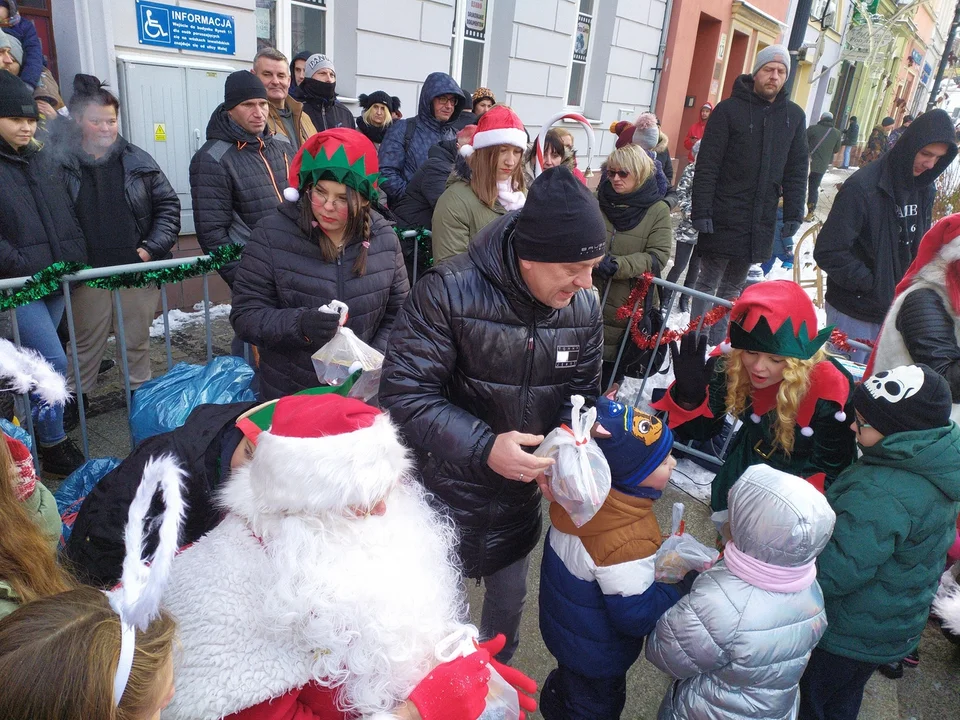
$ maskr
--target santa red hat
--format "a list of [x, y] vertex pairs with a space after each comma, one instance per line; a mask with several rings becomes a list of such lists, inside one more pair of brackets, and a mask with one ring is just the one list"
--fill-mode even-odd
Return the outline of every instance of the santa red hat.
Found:
[[528, 138], [524, 126], [518, 115], [509, 107], [502, 105], [496, 105], [483, 114], [478, 121], [475, 132], [469, 142], [461, 146], [459, 151], [462, 156], [469, 157], [476, 150], [488, 147], [502, 145], [512, 145], [523, 150], [527, 148]]
[[22, 502], [33, 495], [38, 479], [36, 474], [32, 456], [28, 447], [20, 441], [4, 434], [4, 439], [14, 463], [16, 474], [14, 478], [14, 490], [18, 501]]
[[388, 494], [402, 476], [411, 470], [411, 462], [397, 430], [381, 411], [355, 399], [332, 394], [286, 396], [276, 403], [270, 428], [258, 435], [256, 453], [249, 464], [236, 471], [224, 488], [223, 501], [228, 508], [249, 519], [264, 515], [322, 515], [344, 511], [348, 508], [371, 508]]
[[[960, 243], [953, 244], [960, 235], [960, 214], [953, 214], [938, 221], [923, 237], [919, 245], [917, 255], [913, 262], [896, 288], [896, 296], [900, 295], [913, 283], [924, 267], [939, 258], [949, 263], [960, 260]], [[955, 312], [960, 312], [960, 277], [955, 273], [947, 272], [945, 283]]]
[[371, 202], [376, 203], [379, 198], [378, 180], [379, 176], [378, 156], [376, 148], [366, 136], [355, 130], [347, 128], [335, 128], [314, 135], [307, 139], [295, 155], [288, 172], [288, 185], [283, 194], [285, 199], [291, 202], [297, 202], [303, 189], [322, 180], [331, 180], [351, 187]]

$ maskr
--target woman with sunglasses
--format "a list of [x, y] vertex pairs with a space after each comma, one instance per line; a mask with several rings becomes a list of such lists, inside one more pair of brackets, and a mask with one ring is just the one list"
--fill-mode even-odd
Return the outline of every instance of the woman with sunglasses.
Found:
[[670, 212], [660, 185], [656, 179], [654, 161], [636, 144], [627, 144], [611, 152], [605, 163], [606, 174], [598, 187], [597, 195], [609, 236], [606, 255], [594, 271], [594, 284], [605, 300], [602, 310], [604, 324], [603, 387], [621, 378], [611, 376], [627, 321], [617, 319], [617, 311], [626, 301], [637, 277], [654, 269], [654, 260], [661, 271], [670, 257], [673, 235]]
[[376, 150], [370, 140], [356, 130], [338, 128], [316, 134], [306, 141], [292, 161], [284, 203], [257, 225], [248, 241], [234, 282], [231, 321], [238, 336], [258, 347], [261, 396], [268, 400], [320, 385], [310, 356], [335, 336], [340, 316], [318, 310], [335, 299], [349, 305], [347, 325], [360, 340], [383, 352], [398, 311], [410, 290], [399, 242], [393, 228], [374, 208], [379, 198], [379, 168]]

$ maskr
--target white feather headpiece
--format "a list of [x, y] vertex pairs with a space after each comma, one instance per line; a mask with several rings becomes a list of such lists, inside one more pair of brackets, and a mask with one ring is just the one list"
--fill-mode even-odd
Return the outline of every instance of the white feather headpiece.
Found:
[[18, 394], [36, 393], [47, 405], [63, 405], [70, 397], [65, 380], [43, 356], [33, 349], [18, 347], [6, 339], [0, 339], [0, 381], [3, 385], [0, 389], [13, 391]]
[[[134, 655], [136, 630], [145, 631], [159, 612], [161, 599], [178, 546], [180, 529], [185, 511], [181, 482], [186, 473], [172, 456], [166, 455], [157, 459], [151, 458], [145, 467], [140, 485], [130, 506], [125, 534], [126, 555], [123, 564], [121, 584], [109, 594], [110, 605], [120, 616], [122, 631], [121, 651], [114, 686], [114, 701], [118, 706], [128, 682]], [[142, 557], [145, 519], [158, 487], [162, 490], [165, 509], [159, 525], [157, 549], [148, 561]]]

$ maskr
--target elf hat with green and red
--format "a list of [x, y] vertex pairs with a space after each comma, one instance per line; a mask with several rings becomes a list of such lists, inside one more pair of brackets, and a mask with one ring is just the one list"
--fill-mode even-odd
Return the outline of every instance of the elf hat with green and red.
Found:
[[286, 201], [297, 202], [303, 189], [324, 180], [331, 180], [351, 187], [372, 203], [376, 203], [379, 198], [379, 167], [376, 147], [368, 138], [358, 131], [346, 128], [335, 128], [314, 135], [307, 139], [294, 157], [288, 172], [288, 187], [283, 193]]
[[732, 348], [809, 360], [829, 339], [834, 326], [827, 327], [817, 333], [818, 321], [814, 305], [804, 290], [794, 282], [786, 280], [773, 280], [759, 283], [746, 289], [736, 301], [732, 310], [729, 331], [729, 341]]

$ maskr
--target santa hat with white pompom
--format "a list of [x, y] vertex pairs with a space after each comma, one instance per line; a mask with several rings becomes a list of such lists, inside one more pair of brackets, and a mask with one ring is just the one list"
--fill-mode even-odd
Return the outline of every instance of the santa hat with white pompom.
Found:
[[523, 124], [518, 115], [509, 107], [502, 105], [496, 105], [481, 116], [477, 123], [476, 130], [468, 143], [461, 145], [459, 152], [463, 157], [469, 157], [474, 151], [487, 147], [503, 145], [511, 145], [526, 150], [528, 143], [528, 137]]
[[367, 137], [358, 131], [346, 128], [337, 128], [314, 134], [304, 142], [291, 163], [288, 174], [288, 186], [283, 193], [285, 199], [290, 202], [298, 202], [302, 190], [323, 180], [329, 180], [341, 183], [355, 190], [372, 203], [377, 203], [379, 196], [379, 167], [376, 147]]

